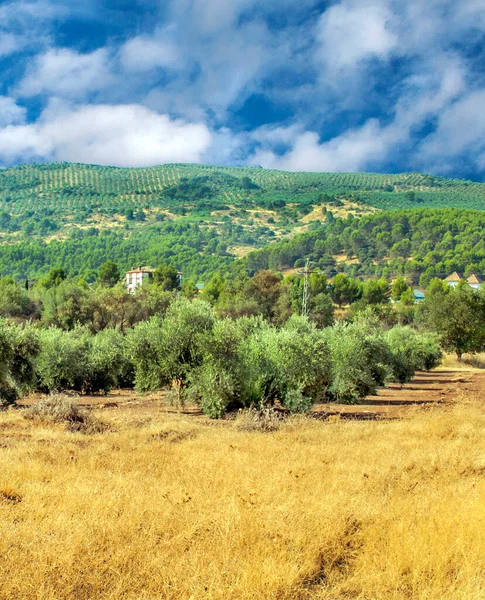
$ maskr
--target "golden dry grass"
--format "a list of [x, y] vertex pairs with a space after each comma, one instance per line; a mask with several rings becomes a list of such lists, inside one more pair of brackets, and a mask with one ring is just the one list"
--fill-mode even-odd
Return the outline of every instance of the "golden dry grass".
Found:
[[91, 436], [66, 432], [61, 425], [48, 426], [25, 420], [19, 410], [0, 414], [0, 599], [144, 600], [179, 599], [243, 600], [247, 599], [478, 600], [485, 598], [485, 412], [478, 398], [463, 397], [455, 403], [426, 410], [418, 409], [404, 420], [372, 422], [296, 419], [274, 433], [241, 432], [233, 422], [210, 423], [198, 417], [168, 414], [139, 418], [115, 411], [98, 411], [102, 419], [110, 419], [115, 431]]
[[440, 368], [442, 370], [450, 369], [464, 371], [468, 371], [478, 369], [485, 369], [485, 353], [478, 353], [473, 355], [469, 354], [463, 355], [462, 360], [458, 361], [455, 354], [446, 354]]

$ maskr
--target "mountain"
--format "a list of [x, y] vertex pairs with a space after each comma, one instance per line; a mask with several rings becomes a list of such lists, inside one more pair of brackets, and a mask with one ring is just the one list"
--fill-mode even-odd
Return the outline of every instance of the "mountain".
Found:
[[169, 261], [196, 277], [209, 273], [231, 261], [231, 257], [245, 256], [253, 249], [309, 231], [317, 230], [330, 218], [364, 217], [381, 211], [428, 208], [461, 208], [485, 210], [485, 184], [412, 173], [389, 175], [362, 173], [291, 173], [260, 168], [173, 164], [156, 167], [131, 169], [64, 163], [24, 165], [0, 171], [0, 272], [20, 277], [36, 277], [54, 264], [62, 264], [73, 274], [93, 272], [107, 259], [117, 260], [123, 268], [131, 263]]

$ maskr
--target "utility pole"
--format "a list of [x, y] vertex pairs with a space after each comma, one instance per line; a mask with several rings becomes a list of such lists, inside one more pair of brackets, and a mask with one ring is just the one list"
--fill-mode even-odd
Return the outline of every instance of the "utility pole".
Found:
[[310, 268], [310, 260], [308, 259], [306, 260], [305, 269], [302, 271], [298, 271], [298, 274], [302, 274], [304, 277], [303, 295], [302, 302], [302, 315], [308, 318], [310, 314], [310, 298], [311, 294], [310, 281], [310, 275], [314, 272]]

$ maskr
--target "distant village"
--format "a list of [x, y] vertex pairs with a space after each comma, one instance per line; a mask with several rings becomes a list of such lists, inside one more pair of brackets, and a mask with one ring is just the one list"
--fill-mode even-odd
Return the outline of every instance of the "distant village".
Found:
[[[148, 266], [137, 266], [126, 272], [125, 279], [127, 289], [133, 294], [137, 287], [152, 279], [155, 268]], [[476, 290], [482, 289], [483, 280], [473, 272], [467, 279], [455, 271], [443, 280], [453, 288], [457, 287], [461, 282]], [[415, 303], [423, 302], [425, 298], [425, 291], [418, 289], [413, 289]], [[196, 286], [201, 292], [206, 285], [202, 283], [197, 283]], [[178, 272], [179, 282], [181, 285], [182, 277], [182, 273]]]

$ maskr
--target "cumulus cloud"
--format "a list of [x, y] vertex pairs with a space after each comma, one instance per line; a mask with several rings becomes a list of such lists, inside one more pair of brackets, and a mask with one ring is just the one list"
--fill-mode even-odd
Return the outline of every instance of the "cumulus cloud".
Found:
[[105, 88], [114, 82], [110, 71], [108, 50], [100, 49], [91, 53], [84, 54], [68, 49], [52, 49], [37, 57], [17, 89], [18, 94], [25, 97], [46, 94], [59, 95], [66, 98], [75, 98]]
[[452, 173], [456, 165], [457, 157], [464, 157], [469, 164], [481, 169], [485, 168], [485, 116], [483, 110], [485, 103], [485, 90], [478, 90], [470, 93], [446, 108], [439, 117], [436, 129], [421, 145], [419, 153], [419, 160], [428, 167], [443, 173]]
[[20, 124], [25, 122], [26, 114], [25, 108], [21, 107], [16, 103], [14, 99], [6, 96], [0, 96], [0, 128], [12, 124]]
[[320, 19], [317, 37], [321, 45], [320, 52], [320, 59], [333, 70], [337, 70], [349, 68], [353, 69], [358, 68], [360, 62], [370, 58], [386, 59], [397, 44], [397, 37], [392, 31], [390, 26], [393, 16], [388, 7], [381, 3], [375, 5], [361, 4], [354, 7], [343, 3], [334, 5], [324, 12]]
[[47, 0], [8, 0], [0, 5], [0, 21], [4, 27], [20, 28], [37, 23], [42, 23], [62, 16], [66, 14], [67, 8], [64, 3], [57, 3]]
[[127, 71], [132, 72], [146, 72], [159, 67], [173, 69], [180, 67], [180, 56], [179, 51], [174, 43], [162, 32], [152, 36], [144, 35], [133, 38], [127, 41], [122, 47], [120, 51], [120, 59], [122, 67]]
[[20, 36], [14, 34], [8, 33], [4, 33], [0, 32], [0, 57], [7, 56], [16, 52], [20, 49], [25, 46], [25, 40]]
[[382, 160], [388, 151], [390, 144], [396, 141], [393, 129], [382, 128], [376, 120], [369, 120], [363, 127], [347, 131], [343, 134], [323, 143], [319, 142], [319, 135], [315, 132], [306, 131], [297, 135], [288, 151], [280, 156], [268, 149], [260, 149], [253, 155], [251, 162], [265, 167], [293, 171], [315, 171], [336, 172], [365, 170], [369, 164]]
[[[332, 171], [357, 171], [379, 170], [380, 165], [390, 162], [397, 154], [402, 153], [406, 156], [412, 143], [413, 130], [438, 114], [448, 115], [447, 109], [466, 91], [465, 74], [462, 61], [450, 55], [447, 61], [434, 63], [432, 71], [418, 76], [412, 76], [404, 82], [402, 94], [395, 106], [393, 118], [384, 124], [378, 119], [369, 119], [360, 127], [348, 128], [342, 133], [322, 143], [317, 132], [306, 130], [303, 123], [299, 122], [287, 127], [262, 127], [252, 133], [251, 138], [259, 146], [250, 159], [252, 164], [259, 164], [265, 167], [285, 170]], [[418, 157], [413, 156], [404, 167], [423, 168], [424, 164], [431, 166], [423, 151]], [[441, 147], [443, 139], [433, 147], [432, 151], [437, 158], [444, 153]], [[480, 121], [475, 110], [470, 112], [469, 122]], [[472, 104], [475, 109], [480, 103], [474, 98]], [[458, 123], [459, 115], [453, 120]], [[466, 109], [459, 111], [461, 115]]]
[[13, 162], [21, 156], [33, 159], [62, 160], [109, 165], [138, 167], [160, 164], [166, 162], [198, 162], [211, 143], [211, 133], [205, 124], [175, 120], [164, 114], [158, 114], [140, 105], [84, 105], [74, 108], [53, 103], [43, 114], [37, 123], [28, 125], [10, 125], [0, 130], [0, 155], [4, 163]]
[[[76, 127], [75, 119], [88, 114], [89, 103], [93, 103], [90, 119], [101, 118], [100, 107], [110, 106], [116, 116], [129, 105], [137, 114], [142, 140], [151, 139], [138, 110], [146, 110], [158, 128], [180, 140], [183, 132], [190, 136], [194, 125], [201, 143], [189, 142], [186, 156], [174, 149], [156, 160], [201, 160], [240, 164], [248, 161], [284, 169], [325, 170], [387, 169], [397, 164], [402, 169], [447, 169], [467, 161], [483, 171], [485, 159], [464, 111], [468, 109], [481, 129], [473, 95], [483, 89], [483, 74], [477, 66], [485, 18], [485, 4], [479, 0], [406, 0], [337, 0], [323, 4], [318, 0], [231, 0], [169, 0], [163, 3], [114, 3], [103, 0], [14, 0], [0, 3], [0, 57], [21, 51], [10, 64], [4, 93], [21, 100], [31, 115], [50, 105], [35, 123], [21, 121], [27, 113], [11, 100], [0, 100], [4, 110], [0, 140], [9, 135], [10, 151], [4, 143], [4, 152], [18, 160], [33, 158], [71, 159], [120, 164], [123, 158], [116, 145], [107, 143], [101, 125], [94, 129], [82, 120], [86, 135]], [[115, 136], [115, 125], [109, 134], [118, 141], [128, 134], [133, 153], [125, 156], [134, 164], [152, 160], [159, 143], [148, 141], [146, 156], [135, 139], [134, 129]], [[97, 21], [93, 40], [55, 29], [64, 18]], [[120, 28], [109, 30], [108, 15], [124, 22], [126, 38], [119, 37]], [[60, 127], [72, 128], [80, 142], [59, 131]], [[262, 115], [267, 115], [270, 125], [259, 127]], [[246, 102], [254, 94], [266, 102]], [[65, 108], [75, 101], [77, 108]]]

